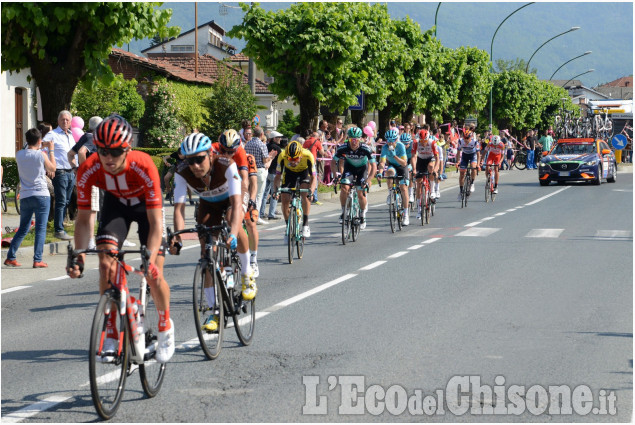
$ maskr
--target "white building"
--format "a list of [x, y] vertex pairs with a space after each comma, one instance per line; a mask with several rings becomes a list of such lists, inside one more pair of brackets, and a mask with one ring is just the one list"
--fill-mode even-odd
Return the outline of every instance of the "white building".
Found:
[[0, 125], [3, 127], [0, 146], [0, 156], [5, 157], [15, 157], [16, 152], [22, 148], [25, 141], [24, 133], [29, 129], [37, 126], [37, 116], [35, 106], [35, 99], [36, 87], [34, 78], [29, 82], [27, 78], [30, 72], [30, 69], [24, 69], [18, 72], [4, 72], [0, 73], [0, 77], [2, 92], [0, 97], [2, 113], [0, 119]]

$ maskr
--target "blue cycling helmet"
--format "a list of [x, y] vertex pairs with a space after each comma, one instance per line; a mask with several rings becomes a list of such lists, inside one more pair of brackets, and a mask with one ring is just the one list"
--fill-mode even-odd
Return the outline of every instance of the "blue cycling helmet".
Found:
[[412, 142], [412, 138], [411, 134], [407, 133], [402, 133], [400, 137], [400, 141], [403, 143], [408, 143]]
[[385, 138], [388, 143], [391, 143], [396, 141], [398, 137], [398, 131], [394, 129], [390, 129], [392, 130], [388, 130], [385, 134]]
[[211, 150], [211, 141], [205, 134], [201, 133], [192, 133], [185, 138], [181, 144], [180, 149], [181, 153], [186, 156], [196, 154], [202, 152]]

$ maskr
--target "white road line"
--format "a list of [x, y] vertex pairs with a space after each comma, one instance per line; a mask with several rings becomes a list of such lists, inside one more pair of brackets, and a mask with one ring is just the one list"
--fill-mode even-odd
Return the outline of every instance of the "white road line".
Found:
[[464, 227], [473, 227], [478, 225], [481, 224], [481, 221], [476, 221], [478, 222], [473, 222], [465, 225]]
[[357, 274], [348, 274], [336, 279], [321, 285], [310, 290], [290, 298], [279, 303], [272, 307], [286, 307], [301, 300], [318, 293], [323, 291], [329, 288], [342, 282], [357, 276]]
[[517, 209], [515, 210], [520, 209], [524, 208], [524, 206], [518, 206], [514, 208]]
[[387, 261], [380, 260], [358, 269], [364, 271], [370, 270], [379, 266], [386, 263]]
[[20, 290], [29, 288], [32, 286], [17, 286], [10, 288], [0, 291], [0, 294], [3, 294]]
[[427, 239], [428, 240], [421, 242], [424, 244], [429, 244], [437, 241], [443, 239], [441, 238], [431, 238]]
[[481, 222], [491, 220], [495, 218], [496, 217], [488, 217], [481, 219]]
[[595, 237], [598, 238], [605, 239], [622, 240], [632, 238], [632, 232], [624, 230], [597, 230]]
[[341, 233], [332, 233], [334, 234], [325, 235], [328, 237], [340, 237], [341, 235]]
[[196, 248], [200, 248], [200, 244], [196, 245], [191, 245], [186, 247], [182, 247], [181, 250], [182, 251], [191, 249]]
[[323, 216], [326, 218], [328, 218], [333, 217], [341, 215], [341, 212], [336, 213]]
[[71, 396], [53, 396], [35, 403], [24, 408], [3, 416], [2, 417], [2, 423], [16, 423], [29, 418], [49, 409], [54, 406], [71, 398]]
[[53, 278], [47, 279], [47, 281], [54, 281], [63, 280], [69, 278], [69, 276], [65, 275], [63, 276], [61, 276]]
[[561, 192], [570, 188], [572, 186], [569, 186], [562, 188], [550, 194], [546, 195], [531, 202], [524, 204], [527, 206], [533, 205], [544, 200]]
[[473, 227], [457, 234], [456, 236], [473, 237], [485, 237], [490, 235], [500, 230], [499, 228], [477, 228]]
[[277, 230], [281, 229], [286, 228], [286, 223], [285, 225], [281, 225], [267, 229], [268, 230]]
[[386, 205], [385, 203], [381, 203], [383, 204], [378, 204], [370, 206], [368, 207], [371, 208], [375, 208], [380, 207]]
[[507, 213], [505, 212], [501, 212], [493, 215], [497, 217], [500, 216], [504, 215]]
[[533, 229], [525, 235], [525, 237], [532, 238], [558, 238], [565, 229]]
[[415, 245], [408, 248], [408, 250], [415, 250], [423, 247], [425, 245], [419, 244], [421, 245]]
[[511, 212], [516, 211], [516, 208], [513, 208], [506, 210], [506, 212]]
[[400, 257], [407, 254], [409, 252], [405, 251], [400, 251], [402, 252], [398, 252], [387, 257], [388, 258], [392, 259]]

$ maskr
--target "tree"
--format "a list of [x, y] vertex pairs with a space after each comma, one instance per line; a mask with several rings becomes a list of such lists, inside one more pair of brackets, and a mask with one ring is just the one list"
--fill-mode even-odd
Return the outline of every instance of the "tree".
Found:
[[137, 81], [133, 79], [126, 81], [122, 75], [117, 75], [111, 84], [106, 84], [102, 82], [97, 82], [94, 86], [85, 81], [79, 83], [74, 92], [70, 110], [73, 115], [77, 115], [84, 118], [85, 124], [88, 125], [88, 119], [93, 116], [99, 116], [103, 118], [113, 113], [117, 113], [125, 118], [135, 127], [139, 125], [139, 120], [144, 114], [145, 108], [145, 104], [142, 98], [136, 91]]
[[185, 129], [187, 134], [196, 129], [200, 130], [209, 119], [209, 112], [203, 103], [203, 100], [210, 96], [213, 90], [211, 86], [207, 85], [188, 83], [176, 81], [168, 81], [168, 85], [170, 93], [175, 95], [175, 104], [177, 117], [179, 121]]
[[295, 133], [295, 129], [299, 124], [299, 115], [294, 115], [292, 109], [286, 109], [284, 113], [277, 126], [277, 131], [284, 135], [286, 137], [290, 139]]
[[107, 83], [115, 77], [108, 65], [108, 56], [113, 45], [122, 46], [134, 38], [141, 39], [157, 33], [161, 36], [178, 35], [179, 27], [167, 27], [172, 11], [155, 9], [162, 3], [94, 3], [82, 2], [60, 3], [25, 3], [3, 3], [1, 13], [2, 56], [1, 61], [2, 71], [17, 71], [28, 67], [41, 92], [43, 118], [48, 121], [56, 122], [59, 111], [69, 109], [74, 90], [80, 80], [104, 79]]
[[462, 47], [455, 50], [455, 54], [459, 62], [459, 72], [460, 86], [458, 95], [454, 100], [454, 104], [450, 107], [454, 112], [454, 117], [463, 118], [473, 115], [484, 108], [489, 99], [489, 94], [493, 83], [493, 79], [489, 69], [489, 54], [483, 50], [472, 47]]
[[[514, 71], [512, 70], [524, 71], [527, 67], [527, 62], [521, 58], [517, 58], [513, 60], [496, 59], [495, 64], [495, 72], [499, 73], [507, 71]], [[531, 68], [528, 73], [537, 74], [537, 68]]]
[[206, 108], [209, 119], [202, 125], [202, 131], [214, 141], [221, 135], [224, 130], [232, 128], [236, 130], [240, 130], [242, 120], [247, 118], [250, 122], [256, 114], [258, 108], [256, 104], [257, 99], [252, 93], [248, 85], [243, 83], [241, 76], [231, 71], [229, 67], [220, 67], [218, 80], [212, 85], [212, 90], [210, 96], [203, 100], [203, 106]]
[[145, 113], [140, 123], [141, 140], [144, 147], [163, 147], [176, 148], [182, 140], [183, 133], [180, 131], [182, 126], [177, 117], [177, 112], [175, 102], [176, 96], [170, 92], [168, 82], [163, 79], [158, 79], [154, 88], [146, 100], [146, 108]]
[[352, 66], [362, 58], [363, 48], [367, 44], [360, 29], [356, 11], [369, 7], [363, 3], [319, 2], [292, 3], [287, 9], [266, 12], [257, 5], [242, 5], [245, 14], [242, 24], [235, 26], [227, 36], [246, 40], [246, 45], [243, 52], [254, 60], [258, 67], [276, 79], [268, 88], [280, 98], [293, 97], [300, 107], [300, 123], [303, 128], [315, 128], [320, 102], [326, 102], [332, 109], [343, 108], [354, 104], [363, 84]]

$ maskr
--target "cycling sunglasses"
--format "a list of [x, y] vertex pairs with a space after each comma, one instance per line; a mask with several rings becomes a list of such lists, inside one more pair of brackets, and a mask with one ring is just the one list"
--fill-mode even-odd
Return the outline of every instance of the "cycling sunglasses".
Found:
[[120, 148], [109, 149], [105, 148], [98, 148], [97, 151], [100, 156], [110, 156], [114, 158], [117, 158], [124, 154], [124, 152], [127, 150]]
[[188, 165], [200, 164], [206, 159], [207, 155], [202, 155], [204, 156], [198, 156], [185, 158], [185, 162], [186, 161]]

